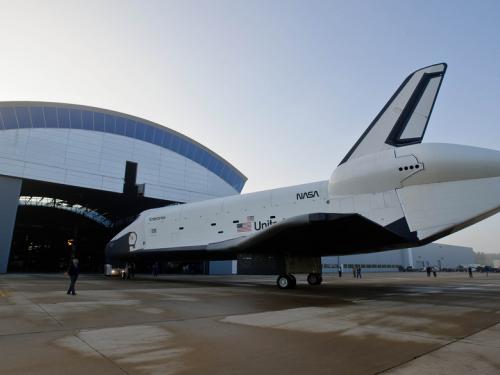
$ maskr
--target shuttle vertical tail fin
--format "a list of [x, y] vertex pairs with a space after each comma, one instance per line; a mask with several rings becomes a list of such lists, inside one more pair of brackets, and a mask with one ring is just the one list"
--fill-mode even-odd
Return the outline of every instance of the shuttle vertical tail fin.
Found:
[[447, 66], [444, 62], [426, 67], [416, 71], [407, 77], [385, 106], [340, 163], [344, 163], [351, 159], [386, 149], [420, 143], [423, 139], [432, 110]]

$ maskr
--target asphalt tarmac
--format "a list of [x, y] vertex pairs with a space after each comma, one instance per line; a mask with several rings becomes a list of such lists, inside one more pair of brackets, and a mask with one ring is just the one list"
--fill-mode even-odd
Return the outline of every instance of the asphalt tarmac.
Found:
[[65, 294], [69, 281], [62, 275], [9, 274], [0, 276], [0, 374], [319, 374], [500, 374], [500, 274], [475, 274], [472, 280], [464, 273], [439, 273], [437, 278], [428, 278], [425, 273], [396, 273], [366, 274], [359, 280], [346, 273], [340, 280], [337, 276], [325, 276], [323, 286], [309, 286], [299, 274], [297, 290], [278, 290], [274, 277], [237, 276], [162, 276], [156, 279], [142, 274], [134, 280], [109, 279], [99, 275], [82, 275], [77, 284], [77, 296]]

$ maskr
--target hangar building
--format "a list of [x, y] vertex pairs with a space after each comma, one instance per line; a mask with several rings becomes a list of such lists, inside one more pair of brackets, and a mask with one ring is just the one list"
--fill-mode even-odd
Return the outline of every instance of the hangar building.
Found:
[[354, 255], [334, 257], [322, 257], [323, 272], [337, 272], [339, 263], [346, 272], [352, 271], [353, 266], [358, 265], [362, 268], [364, 272], [376, 272], [397, 271], [401, 269], [423, 269], [428, 266], [435, 267], [440, 270], [445, 269], [455, 269], [461, 265], [467, 265], [475, 263], [475, 256], [472, 248], [459, 246], [433, 243], [420, 247], [387, 251], [376, 253]]
[[[404, 269], [421, 270], [428, 266], [435, 267], [440, 270], [446, 269], [454, 270], [461, 265], [475, 264], [475, 255], [473, 249], [469, 247], [450, 245], [436, 243], [432, 243], [421, 247], [400, 249], [373, 253], [351, 255], [333, 256], [322, 257], [322, 273], [337, 273], [339, 264], [344, 272], [352, 272], [353, 266], [360, 266], [364, 272], [396, 272]], [[212, 274], [254, 274], [253, 270], [249, 269], [244, 265], [238, 264], [238, 261], [218, 261], [210, 262], [208, 271]]]
[[164, 126], [136, 117], [108, 110], [78, 105], [41, 102], [0, 102], [0, 212], [0, 273], [11, 271], [57, 271], [73, 255], [78, 255], [84, 269], [98, 271], [102, 265], [105, 244], [119, 228], [131, 222], [137, 214], [145, 209], [230, 195], [239, 194], [247, 180], [243, 174], [217, 154], [191, 139]]

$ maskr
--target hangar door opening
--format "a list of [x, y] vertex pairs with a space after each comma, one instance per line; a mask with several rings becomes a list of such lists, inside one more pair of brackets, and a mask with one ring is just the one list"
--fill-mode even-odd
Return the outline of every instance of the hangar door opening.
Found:
[[103, 249], [113, 234], [111, 229], [95, 220], [74, 211], [48, 207], [24, 205], [20, 204], [18, 209], [9, 262], [8, 272], [60, 272], [66, 270], [71, 258], [75, 255], [80, 261], [83, 272], [103, 272], [104, 254]]

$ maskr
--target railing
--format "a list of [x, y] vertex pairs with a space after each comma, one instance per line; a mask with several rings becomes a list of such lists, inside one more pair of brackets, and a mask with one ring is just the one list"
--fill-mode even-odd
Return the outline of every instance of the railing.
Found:
[[110, 220], [100, 213], [90, 208], [82, 206], [78, 204], [71, 204], [63, 200], [55, 198], [42, 197], [28, 196], [20, 196], [19, 201], [19, 205], [30, 206], [34, 206], [52, 208], [59, 209], [72, 212], [83, 216], [98, 223], [108, 228], [114, 227], [114, 222]]

